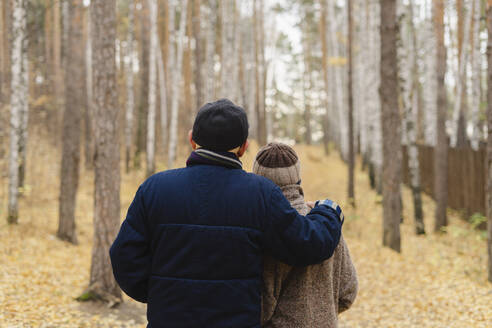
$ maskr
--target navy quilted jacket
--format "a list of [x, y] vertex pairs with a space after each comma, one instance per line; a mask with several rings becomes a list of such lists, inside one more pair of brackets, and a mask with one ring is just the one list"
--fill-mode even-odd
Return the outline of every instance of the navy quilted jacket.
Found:
[[161, 172], [150, 177], [139, 188], [124, 220], [119, 233], [110, 250], [110, 254], [115, 278], [124, 292], [137, 301], [147, 303], [148, 327], [195, 327], [232, 328], [260, 327], [262, 268], [263, 253], [267, 252], [279, 260], [294, 266], [303, 266], [321, 262], [331, 256], [339, 242], [341, 226], [337, 213], [330, 208], [317, 206], [305, 217], [298, 214], [284, 197], [280, 189], [268, 179], [237, 169], [214, 165], [195, 165], [186, 168]]

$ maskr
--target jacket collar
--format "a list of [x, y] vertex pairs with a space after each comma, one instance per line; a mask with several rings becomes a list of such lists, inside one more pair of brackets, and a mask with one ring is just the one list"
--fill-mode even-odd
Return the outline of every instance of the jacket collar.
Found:
[[237, 169], [242, 169], [242, 163], [239, 159], [236, 154], [229, 152], [223, 152], [213, 151], [201, 148], [200, 148], [192, 152], [186, 163], [188, 167], [196, 165], [214, 165], [227, 167]]

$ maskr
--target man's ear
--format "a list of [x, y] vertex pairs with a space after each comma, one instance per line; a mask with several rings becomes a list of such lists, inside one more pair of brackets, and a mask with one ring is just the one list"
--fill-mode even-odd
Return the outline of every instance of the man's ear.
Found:
[[246, 141], [240, 148], [237, 154], [239, 156], [237, 157], [242, 157], [248, 148], [249, 146], [249, 142], [247, 139]]
[[197, 148], [197, 144], [193, 141], [192, 136], [192, 130], [189, 130], [188, 137], [188, 139], [193, 150], [196, 150]]

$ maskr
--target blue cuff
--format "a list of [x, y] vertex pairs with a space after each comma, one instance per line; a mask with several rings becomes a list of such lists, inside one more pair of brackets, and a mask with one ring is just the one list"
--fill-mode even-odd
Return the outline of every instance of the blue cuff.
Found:
[[344, 219], [344, 215], [339, 205], [335, 202], [331, 200], [327, 199], [324, 200], [320, 201], [318, 200], [315, 204], [315, 206], [324, 206], [332, 209], [338, 214], [339, 218], [343, 225]]

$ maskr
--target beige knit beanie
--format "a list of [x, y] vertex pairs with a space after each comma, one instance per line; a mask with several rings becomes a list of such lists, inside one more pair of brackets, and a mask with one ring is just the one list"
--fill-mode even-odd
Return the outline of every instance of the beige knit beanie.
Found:
[[276, 184], [281, 187], [300, 183], [300, 163], [297, 155], [293, 148], [285, 144], [279, 143], [270, 143], [260, 149], [253, 165], [253, 173], [263, 176], [271, 180]]

